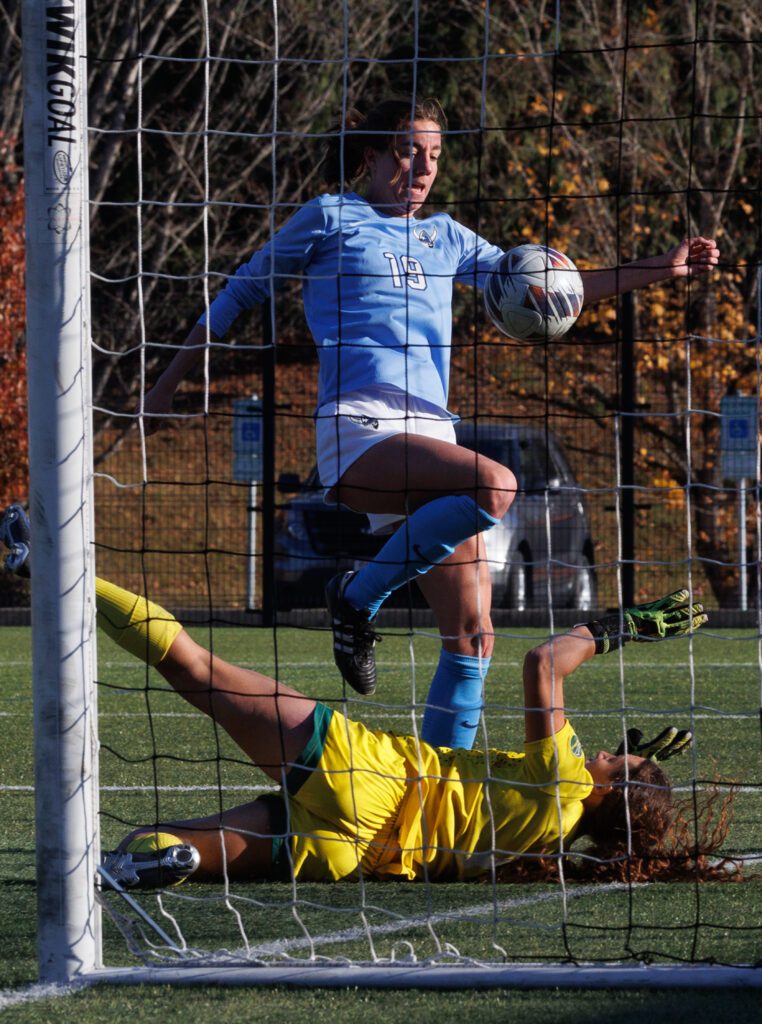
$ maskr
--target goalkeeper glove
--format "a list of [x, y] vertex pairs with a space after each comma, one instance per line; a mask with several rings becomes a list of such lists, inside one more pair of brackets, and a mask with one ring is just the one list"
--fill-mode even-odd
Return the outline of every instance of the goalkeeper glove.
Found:
[[688, 604], [689, 590], [683, 589], [674, 592], [654, 602], [637, 605], [623, 610], [622, 614], [615, 613], [586, 624], [596, 641], [596, 654], [604, 654], [617, 649], [630, 640], [637, 641], [657, 641], [672, 637], [682, 636], [698, 629], [709, 620], [700, 603]]
[[658, 762], [667, 760], [690, 748], [693, 737], [691, 732], [670, 726], [666, 728], [651, 740], [644, 740], [642, 732], [636, 728], [627, 729], [625, 744], [624, 740], [616, 750], [616, 755], [633, 754]]

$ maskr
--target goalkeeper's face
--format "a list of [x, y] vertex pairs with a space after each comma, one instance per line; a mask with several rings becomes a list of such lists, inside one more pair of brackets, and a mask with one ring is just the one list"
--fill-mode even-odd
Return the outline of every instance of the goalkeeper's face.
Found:
[[437, 175], [438, 163], [442, 148], [441, 129], [434, 121], [415, 121], [411, 126], [399, 131], [390, 147], [381, 152], [370, 149], [366, 151], [366, 160], [369, 173], [368, 200], [389, 215], [411, 217], [419, 210], [426, 200]]
[[632, 775], [647, 759], [636, 755], [618, 755], [605, 751], [600, 751], [595, 757], [586, 761], [586, 767], [592, 777], [595, 786], [610, 786], [614, 780], [621, 779], [624, 775], [626, 769], [628, 775]]

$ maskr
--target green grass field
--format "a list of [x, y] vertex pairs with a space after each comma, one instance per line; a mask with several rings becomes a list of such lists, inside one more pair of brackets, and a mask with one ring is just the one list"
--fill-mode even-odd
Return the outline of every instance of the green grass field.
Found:
[[[384, 885], [252, 884], [221, 888], [185, 885], [161, 899], [146, 895], [141, 902], [171, 934], [181, 933], [190, 947], [263, 957], [351, 959], [435, 957], [455, 951], [468, 958], [522, 962], [586, 960], [627, 963], [703, 960], [722, 963], [758, 963], [762, 958], [762, 886], [752, 878], [741, 884], [672, 884], [625, 889], [599, 886]], [[673, 782], [689, 800], [692, 780], [733, 780], [739, 784], [726, 853], [749, 856], [760, 851], [760, 675], [758, 639], [751, 634], [706, 632], [689, 641], [627, 648], [622, 675], [617, 655], [598, 659], [582, 668], [567, 687], [568, 712], [588, 752], [618, 744], [625, 706], [628, 724], [655, 731], [668, 722], [691, 725], [697, 737], [696, 752], [671, 763]], [[317, 1012], [336, 1021], [355, 1020], [369, 1009], [373, 994], [348, 991], [325, 993], [290, 991], [97, 987], [53, 1000], [24, 998], [37, 976], [35, 953], [34, 819], [29, 631], [7, 627], [0, 634], [5, 676], [0, 712], [3, 752], [0, 792], [5, 826], [2, 859], [0, 1006], [8, 1020], [118, 1021], [128, 1012], [179, 1019], [190, 1010], [220, 1009], [228, 1019], [294, 1020]], [[251, 799], [271, 786], [208, 721], [189, 708], [160, 680], [101, 636], [99, 654], [100, 779], [103, 845], [110, 848], [135, 824], [205, 813]], [[273, 673], [315, 697], [334, 703], [371, 725], [406, 733], [412, 728], [411, 677], [419, 703], [424, 699], [439, 643], [432, 634], [386, 636], [379, 650], [379, 685], [376, 697], [364, 701], [344, 696], [329, 654], [328, 638], [322, 631], [217, 629], [212, 637], [215, 651], [233, 661]], [[660, 992], [470, 992], [386, 993], [374, 997], [390, 1019], [453, 1020], [474, 1011], [484, 1020], [603, 1019], [730, 1020], [751, 1020], [754, 993]], [[522, 739], [520, 660], [538, 633], [500, 635], [490, 675], [486, 719], [488, 745], [517, 749]], [[109, 966], [138, 963], [110, 919], [104, 915], [104, 959]], [[109, 897], [122, 910], [119, 896]]]

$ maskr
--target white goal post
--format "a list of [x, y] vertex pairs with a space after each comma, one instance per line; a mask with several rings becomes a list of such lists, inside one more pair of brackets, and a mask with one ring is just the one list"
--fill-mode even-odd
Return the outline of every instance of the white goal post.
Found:
[[[171, 946], [172, 912], [159, 903], [160, 913], [146, 924], [159, 955], [133, 967], [103, 965], [101, 909], [95, 887], [100, 854], [93, 531], [93, 462], [89, 286], [87, 66], [84, 0], [24, 0], [24, 132], [27, 217], [27, 327], [30, 427], [30, 513], [34, 534], [34, 576], [32, 596], [39, 960], [41, 982], [61, 984], [209, 984], [395, 988], [528, 987], [628, 988], [762, 986], [762, 969], [700, 963], [614, 964], [514, 963], [494, 945], [494, 959], [472, 961], [455, 953], [451, 962], [409, 960], [342, 963], [323, 956], [283, 962], [254, 954], [248, 964], [217, 952]], [[482, 901], [496, 900], [493, 887], [484, 886]], [[359, 894], [357, 911], [365, 915], [365, 893]], [[294, 916], [305, 931], [308, 951], [311, 939], [296, 910]]]
[[41, 583], [32, 590], [33, 660], [36, 778], [36, 828], [40, 975], [45, 981], [62, 982], [95, 969], [100, 963], [100, 919], [93, 883], [98, 856], [98, 797], [94, 674], [95, 656], [92, 557], [92, 476], [89, 323], [86, 75], [84, 3], [25, 0], [23, 7], [24, 67], [28, 383], [30, 436], [30, 514], [33, 525], [35, 577]]

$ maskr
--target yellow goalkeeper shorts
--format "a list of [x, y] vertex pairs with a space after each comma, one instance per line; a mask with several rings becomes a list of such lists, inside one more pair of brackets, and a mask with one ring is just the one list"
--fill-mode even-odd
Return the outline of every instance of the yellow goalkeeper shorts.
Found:
[[314, 735], [287, 776], [291, 868], [298, 879], [310, 881], [333, 881], [371, 875], [378, 866], [400, 855], [395, 837], [397, 817], [402, 799], [406, 793], [408, 772], [405, 760], [395, 748], [389, 735], [373, 731], [318, 702], [315, 709]]

